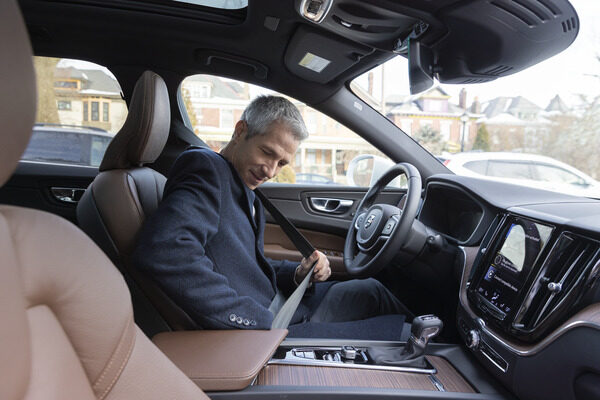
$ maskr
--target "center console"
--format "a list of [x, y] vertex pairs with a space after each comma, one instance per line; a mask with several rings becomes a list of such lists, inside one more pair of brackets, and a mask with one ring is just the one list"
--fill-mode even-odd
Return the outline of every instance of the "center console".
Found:
[[[596, 347], [589, 346], [600, 341], [600, 336], [596, 334], [600, 325], [599, 289], [600, 265], [600, 242], [580, 232], [571, 231], [560, 225], [524, 215], [506, 213], [497, 216], [478, 248], [463, 248], [465, 262], [460, 291], [460, 302], [457, 320], [460, 334], [468, 347], [484, 366], [521, 398], [545, 398], [578, 399], [576, 392], [580, 371], [596, 366], [598, 361], [586, 361], [590, 352], [600, 355]], [[567, 371], [545, 368], [551, 360], [560, 360]], [[600, 375], [594, 372], [592, 380], [600, 383]], [[551, 376], [557, 371], [563, 375]]]

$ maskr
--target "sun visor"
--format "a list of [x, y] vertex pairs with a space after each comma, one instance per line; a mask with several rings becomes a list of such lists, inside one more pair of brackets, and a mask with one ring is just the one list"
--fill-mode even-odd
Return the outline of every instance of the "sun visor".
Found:
[[300, 27], [292, 38], [285, 54], [285, 65], [293, 74], [306, 80], [318, 83], [327, 83], [335, 78], [358, 62], [361, 58], [373, 52], [372, 48], [348, 41], [330, 34], [326, 36], [311, 30], [306, 27]]

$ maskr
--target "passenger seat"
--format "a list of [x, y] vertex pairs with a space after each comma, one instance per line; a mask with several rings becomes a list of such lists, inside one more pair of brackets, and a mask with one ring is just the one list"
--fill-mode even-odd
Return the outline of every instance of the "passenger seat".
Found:
[[[19, 207], [0, 205], [0, 393], [1, 400], [35, 399], [207, 399], [202, 391], [177, 368], [152, 344], [134, 323], [129, 293], [122, 277], [102, 251], [79, 229], [65, 220], [51, 214]], [[0, 102], [0, 185], [4, 184], [13, 173], [31, 135], [35, 113], [35, 78], [30, 44], [16, 1], [4, 0], [0, 2], [0, 83], [3, 93]]]

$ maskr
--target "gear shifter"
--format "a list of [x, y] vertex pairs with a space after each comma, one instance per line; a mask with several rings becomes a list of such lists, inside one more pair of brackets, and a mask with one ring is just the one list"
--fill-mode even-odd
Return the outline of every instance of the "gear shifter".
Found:
[[425, 368], [425, 360], [423, 356], [430, 340], [438, 335], [443, 327], [442, 321], [435, 315], [416, 316], [412, 322], [411, 335], [407, 343], [404, 347], [397, 348], [383, 347], [369, 347], [368, 353], [372, 360], [381, 365], [390, 365], [421, 368]]
[[443, 327], [443, 323], [437, 316], [430, 314], [431, 315], [418, 316], [413, 319], [411, 329], [411, 335], [402, 353], [406, 360], [414, 359], [424, 354], [428, 342], [439, 334]]

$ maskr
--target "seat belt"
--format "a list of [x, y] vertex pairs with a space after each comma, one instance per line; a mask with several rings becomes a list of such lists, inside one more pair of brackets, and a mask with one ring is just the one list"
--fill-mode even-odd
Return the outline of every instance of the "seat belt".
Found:
[[[311, 267], [310, 271], [290, 296], [287, 300], [278, 290], [276, 294], [269, 308], [269, 309], [275, 316], [270, 329], [286, 329], [288, 326], [309, 284], [316, 262], [316, 260]], [[309, 257], [315, 250], [311, 244], [273, 204], [259, 189], [255, 189], [254, 191], [261, 201], [263, 205], [281, 227], [285, 233], [302, 255], [305, 258]]]

